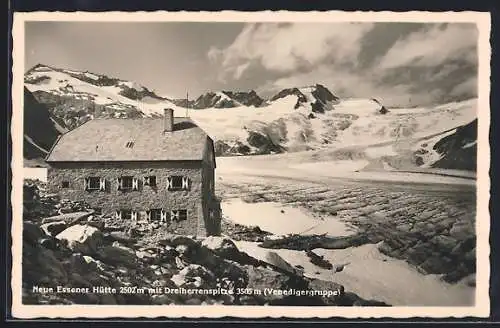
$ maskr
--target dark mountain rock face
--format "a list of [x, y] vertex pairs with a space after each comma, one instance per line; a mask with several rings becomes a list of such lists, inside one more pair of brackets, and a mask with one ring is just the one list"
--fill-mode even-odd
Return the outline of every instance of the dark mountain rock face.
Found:
[[324, 103], [328, 101], [337, 101], [341, 98], [339, 98], [331, 93], [329, 89], [320, 84], [316, 84], [315, 89], [312, 93], [314, 97]]
[[[339, 100], [339, 98], [331, 93], [327, 88], [320, 84], [313, 85], [313, 90], [311, 93], [314, 99], [312, 99], [311, 103], [312, 111], [316, 113], [323, 113], [330, 108], [329, 103], [334, 102]], [[271, 98], [270, 100], [273, 101], [287, 96], [294, 95], [298, 97], [297, 102], [294, 107], [295, 109], [299, 108], [302, 104], [307, 102], [308, 100], [304, 93], [297, 88], [290, 88], [282, 90]]]
[[113, 108], [113, 104], [105, 105], [96, 104], [94, 95], [87, 95], [87, 98], [79, 98], [75, 97], [70, 94], [62, 95], [58, 95], [43, 91], [36, 91], [32, 93], [39, 103], [43, 104], [48, 107], [51, 114], [54, 119], [65, 127], [71, 130], [88, 121], [91, 117], [98, 118], [138, 118], [142, 117], [142, 113], [135, 106], [123, 104], [121, 109]]
[[24, 118], [23, 122], [24, 136], [24, 158], [29, 159], [44, 157], [46, 153], [42, 150], [49, 151], [56, 140], [61, 133], [56, 127], [55, 123], [51, 120], [51, 116], [47, 107], [43, 104], [39, 103], [30, 91], [26, 88], [24, 88]]
[[186, 107], [193, 108], [194, 108], [195, 102], [195, 100], [179, 99], [168, 99], [177, 106], [183, 107], [188, 108]]
[[264, 100], [253, 90], [252, 90], [248, 92], [241, 92], [223, 91], [224, 94], [240, 103], [246, 106], [253, 106], [257, 107], [261, 106], [264, 102]]
[[131, 88], [125, 85], [121, 84], [119, 86], [122, 90], [118, 93], [121, 95], [133, 100], [140, 100], [146, 97], [149, 97], [162, 100], [163, 98], [156, 95], [155, 93], [148, 89], [143, 87], [142, 90], [138, 90], [134, 88]]
[[312, 94], [316, 100], [315, 102], [311, 103], [312, 108], [312, 112], [323, 113], [327, 110], [328, 106], [326, 105], [330, 102], [333, 102], [339, 100], [339, 98], [332, 94], [327, 88], [320, 84], [316, 84], [315, 87], [314, 91], [312, 91]]
[[232, 100], [222, 99], [222, 96], [217, 94], [213, 92], [209, 92], [204, 94], [197, 98], [192, 107], [196, 109], [203, 109], [212, 107], [219, 108], [230, 108], [238, 106], [237, 102]]
[[387, 108], [384, 106], [383, 106], [379, 109], [378, 113], [379, 111], [379, 114], [383, 114], [383, 115], [388, 113], [389, 112]]
[[273, 96], [273, 97], [269, 100], [274, 101], [278, 99], [283, 98], [290, 95], [296, 95], [298, 98], [298, 103], [303, 103], [307, 101], [307, 99], [305, 95], [297, 88], [288, 88], [282, 90], [277, 94]]
[[475, 120], [465, 125], [461, 126], [456, 129], [456, 132], [443, 138], [434, 145], [433, 149], [443, 156], [441, 159], [435, 162], [432, 166], [436, 168], [441, 168], [465, 170], [469, 170], [476, 171], [477, 157], [477, 144], [473, 143], [477, 141], [477, 118]]
[[247, 92], [242, 92], [222, 91], [222, 94], [228, 97], [230, 99], [224, 99], [222, 95], [213, 92], [209, 92], [198, 97], [195, 101], [191, 102], [186, 102], [186, 100], [178, 100], [174, 101], [177, 105], [185, 107], [186, 103], [192, 108], [200, 109], [211, 108], [230, 108], [237, 107], [241, 105], [258, 107], [262, 105], [265, 101], [253, 90]]

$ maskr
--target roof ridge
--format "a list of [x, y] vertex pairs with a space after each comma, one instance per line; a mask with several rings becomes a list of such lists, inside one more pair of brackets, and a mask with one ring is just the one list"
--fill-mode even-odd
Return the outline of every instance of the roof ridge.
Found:
[[[104, 118], [90, 120], [60, 137], [54, 144], [46, 159], [50, 162], [59, 161], [70, 161], [75, 162], [89, 160], [113, 161], [128, 160], [185, 160], [198, 159], [202, 157], [202, 148], [208, 135], [200, 126], [187, 117], [176, 117], [174, 121], [176, 129], [173, 133], [163, 133], [163, 118], [144, 117], [135, 119], [113, 118]], [[129, 140], [134, 140], [136, 146], [125, 150], [126, 144]]]

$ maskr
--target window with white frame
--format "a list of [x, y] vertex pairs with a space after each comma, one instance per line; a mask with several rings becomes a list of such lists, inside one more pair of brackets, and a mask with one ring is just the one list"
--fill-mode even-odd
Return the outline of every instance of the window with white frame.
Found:
[[156, 187], [156, 176], [147, 176], [143, 178], [143, 182], [144, 186]]
[[138, 215], [139, 214], [135, 211], [128, 209], [119, 209], [121, 210], [117, 210], [115, 213], [116, 218], [124, 220], [128, 220], [137, 221]]
[[179, 210], [174, 210], [170, 211], [170, 219], [171, 221], [175, 221], [177, 222], [187, 220], [187, 210], [183, 209]]
[[118, 190], [127, 191], [134, 190], [138, 190], [138, 179], [134, 177], [130, 176], [122, 176], [117, 179], [118, 186]]
[[148, 221], [162, 221], [162, 217], [163, 211], [162, 209], [151, 209], [146, 212], [146, 213]]
[[170, 220], [170, 216], [168, 215], [167, 211], [163, 210], [161, 210], [160, 221], [163, 222], [168, 222], [166, 221]]
[[84, 179], [84, 189], [88, 191], [95, 190], [105, 191], [106, 189], [106, 181], [104, 178], [96, 177], [88, 177]]
[[172, 190], [170, 191], [179, 190], [187, 190], [189, 189], [189, 185], [190, 179], [186, 176], [170, 176], [168, 177], [167, 178], [167, 190]]

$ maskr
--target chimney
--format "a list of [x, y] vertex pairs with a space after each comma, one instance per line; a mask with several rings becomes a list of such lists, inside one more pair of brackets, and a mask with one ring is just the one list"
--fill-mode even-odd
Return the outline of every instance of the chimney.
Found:
[[169, 108], [165, 108], [167, 109], [164, 109], [164, 132], [172, 132], [174, 129], [174, 122], [173, 109]]

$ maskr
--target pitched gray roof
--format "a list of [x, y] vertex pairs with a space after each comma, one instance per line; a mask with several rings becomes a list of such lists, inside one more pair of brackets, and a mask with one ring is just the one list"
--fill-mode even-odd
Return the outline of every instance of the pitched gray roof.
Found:
[[[143, 118], [141, 119], [94, 119], [61, 136], [54, 146], [46, 159], [47, 162], [86, 161], [154, 161], [187, 160], [202, 160], [208, 136], [204, 131], [188, 118], [174, 118], [174, 132], [163, 132], [164, 128], [163, 118]], [[133, 143], [131, 147], [126, 147], [129, 142]]]

